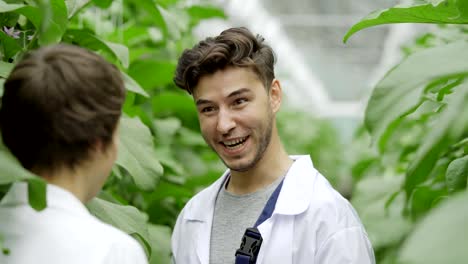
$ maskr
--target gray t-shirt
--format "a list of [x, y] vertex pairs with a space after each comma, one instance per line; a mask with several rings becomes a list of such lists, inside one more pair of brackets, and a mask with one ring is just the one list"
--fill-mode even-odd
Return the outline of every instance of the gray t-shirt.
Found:
[[228, 264], [235, 263], [235, 252], [240, 246], [242, 237], [246, 229], [253, 226], [257, 220], [270, 196], [282, 180], [280, 176], [277, 180], [268, 186], [253, 193], [242, 195], [237, 195], [229, 193], [224, 186], [219, 192], [216, 201], [213, 219], [213, 223], [211, 232], [210, 249], [210, 264]]

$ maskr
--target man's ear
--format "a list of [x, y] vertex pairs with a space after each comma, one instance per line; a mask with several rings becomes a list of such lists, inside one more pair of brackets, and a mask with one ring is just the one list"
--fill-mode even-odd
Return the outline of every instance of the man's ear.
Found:
[[273, 79], [272, 83], [271, 83], [269, 95], [270, 99], [270, 104], [273, 112], [275, 113], [279, 111], [281, 105], [282, 95], [282, 89], [279, 80], [275, 79]]

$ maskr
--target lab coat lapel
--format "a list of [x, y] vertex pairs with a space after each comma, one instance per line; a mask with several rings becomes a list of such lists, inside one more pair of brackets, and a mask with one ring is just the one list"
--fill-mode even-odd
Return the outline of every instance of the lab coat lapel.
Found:
[[204, 264], [208, 264], [209, 262], [210, 242], [212, 225], [213, 221], [213, 216], [216, 198], [220, 189], [223, 185], [229, 174], [227, 170], [214, 184], [200, 193], [200, 201], [190, 205], [187, 209], [187, 215], [183, 218], [187, 221], [190, 221], [197, 225], [197, 231], [194, 237], [194, 242], [199, 263]]
[[295, 216], [300, 214], [306, 211], [312, 199], [313, 194], [310, 190], [315, 182], [317, 172], [313, 166], [312, 162], [309, 156], [291, 156], [295, 161], [285, 177], [281, 191], [271, 218], [267, 220], [258, 227], [263, 239], [263, 242], [258, 256], [257, 263], [291, 263], [293, 257], [294, 223]]

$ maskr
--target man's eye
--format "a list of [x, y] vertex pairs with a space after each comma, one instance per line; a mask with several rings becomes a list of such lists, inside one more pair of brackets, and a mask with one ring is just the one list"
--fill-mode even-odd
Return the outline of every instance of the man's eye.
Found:
[[240, 99], [236, 99], [234, 102], [234, 104], [239, 105], [244, 103], [247, 102], [247, 99], [243, 98], [238, 98]]
[[213, 111], [214, 109], [214, 107], [204, 107], [206, 108], [202, 108], [201, 112], [203, 113], [207, 113]]

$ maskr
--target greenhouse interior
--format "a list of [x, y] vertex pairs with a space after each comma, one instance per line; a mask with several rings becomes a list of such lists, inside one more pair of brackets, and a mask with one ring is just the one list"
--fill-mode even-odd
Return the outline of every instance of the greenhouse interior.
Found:
[[[468, 190], [468, 0], [366, 0], [350, 1], [328, 0], [27, 0], [0, 0], [0, 263], [99, 263], [204, 264], [233, 263], [302, 263], [468, 264]], [[269, 80], [267, 61], [257, 60], [258, 44], [252, 44], [249, 57], [240, 62], [229, 59], [227, 65], [211, 64], [209, 54], [216, 56], [215, 43], [235, 55], [240, 53], [245, 43], [227, 45], [217, 41], [233, 28], [243, 28], [271, 47], [275, 57], [274, 76]], [[92, 233], [91, 224], [77, 222], [79, 232], [60, 233], [68, 224], [52, 217], [56, 190], [76, 200], [74, 205], [110, 230], [108, 239]], [[82, 168], [87, 173], [107, 169], [85, 199], [75, 193]], [[79, 251], [93, 246], [107, 250], [105, 242], [112, 245], [100, 263], [92, 253], [66, 262], [61, 259], [71, 247]], [[254, 76], [255, 83], [265, 87], [264, 77], [272, 86], [249, 98], [251, 86], [225, 96], [232, 86], [244, 85], [245, 76]], [[60, 246], [43, 261], [37, 237], [43, 236]], [[48, 53], [77, 46], [81, 48], [69, 61], [60, 62], [60, 56], [46, 58]], [[242, 250], [249, 245], [247, 227], [254, 227], [262, 242], [247, 253]], [[123, 92], [111, 95], [115, 78], [105, 79], [109, 71], [118, 73]], [[293, 183], [297, 184], [298, 202], [284, 200]], [[102, 123], [96, 121], [107, 106], [118, 101], [118, 111], [103, 112]], [[112, 244], [111, 232], [130, 244]], [[301, 159], [291, 155], [304, 155], [311, 165], [299, 168]], [[23, 192], [25, 207], [14, 202], [19, 192]], [[293, 214], [296, 204], [307, 204], [301, 213]], [[59, 234], [47, 234], [41, 221], [49, 221], [47, 227]], [[80, 72], [80, 65], [91, 57], [95, 60]], [[235, 167], [250, 156], [256, 154], [248, 165]], [[242, 90], [250, 91], [224, 108]], [[268, 207], [270, 216], [258, 225], [259, 221]], [[274, 104], [277, 90], [281, 94], [277, 111]], [[115, 155], [109, 159], [105, 147], [109, 145]], [[99, 62], [111, 69], [97, 71]], [[72, 184], [62, 185], [65, 173]], [[250, 262], [237, 262], [244, 253]], [[99, 99], [85, 98], [89, 94], [100, 95]], [[89, 232], [83, 245], [77, 242]], [[52, 82], [53, 78], [64, 78], [62, 82]], [[255, 103], [267, 97], [265, 105]], [[313, 184], [305, 178], [317, 177]], [[89, 175], [79, 179], [91, 182]], [[93, 55], [75, 55], [86, 51]]]

